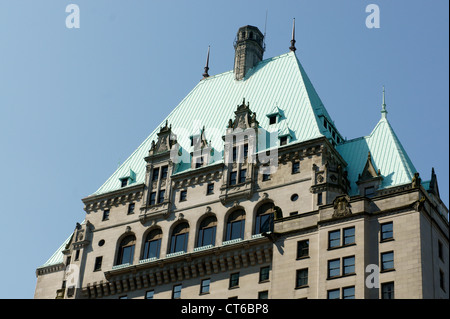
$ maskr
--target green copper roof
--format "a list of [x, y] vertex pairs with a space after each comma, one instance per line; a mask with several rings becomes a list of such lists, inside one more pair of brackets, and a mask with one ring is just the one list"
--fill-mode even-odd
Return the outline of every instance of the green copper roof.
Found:
[[[97, 195], [116, 190], [121, 187], [119, 178], [127, 175], [130, 169], [135, 173], [135, 183], [143, 183], [145, 175], [145, 163], [144, 159], [148, 154], [152, 140], [157, 140], [157, 133], [167, 120], [173, 131], [177, 136], [178, 143], [187, 151], [190, 146], [189, 137], [201, 127], [205, 127], [206, 140], [210, 141], [215, 151], [221, 154], [223, 147], [222, 137], [228, 124], [228, 119], [234, 119], [234, 112], [243, 99], [249, 103], [251, 111], [255, 112], [260, 126], [265, 129], [269, 130], [269, 119], [266, 115], [272, 113], [276, 106], [283, 111], [283, 117], [280, 121], [279, 133], [292, 135], [288, 142], [300, 142], [323, 136], [331, 138], [331, 133], [323, 124], [323, 117], [326, 117], [329, 123], [333, 123], [314, 88], [294, 52], [290, 52], [282, 55], [261, 61], [253, 68], [249, 70], [244, 79], [239, 81], [235, 80], [233, 70], [201, 80], [193, 89], [120, 167], [111, 176], [93, 195]], [[190, 165], [183, 165], [182, 169], [188, 169]]]
[[68, 243], [69, 243], [71, 239], [73, 234], [71, 234], [62, 244], [55, 252], [42, 266], [38, 267], [38, 269], [40, 268], [44, 268], [52, 265], [56, 265], [64, 262], [64, 256], [62, 252], [65, 248]]
[[351, 184], [351, 190], [350, 195], [354, 195], [358, 193], [358, 189], [356, 183], [358, 179], [358, 174], [362, 173], [367, 160], [368, 152], [370, 151], [373, 164], [375, 169], [380, 171], [383, 178], [381, 188], [385, 188], [403, 184], [410, 183], [416, 171], [414, 166], [388, 121], [386, 116], [386, 112], [382, 112], [382, 117], [369, 136], [363, 137], [348, 141], [337, 146], [337, 149], [347, 163], [348, 177]]

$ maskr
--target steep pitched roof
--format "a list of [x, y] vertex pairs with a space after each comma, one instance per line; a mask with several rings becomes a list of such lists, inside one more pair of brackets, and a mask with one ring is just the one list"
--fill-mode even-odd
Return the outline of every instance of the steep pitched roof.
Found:
[[367, 155], [370, 150], [373, 165], [377, 172], [379, 169], [383, 178], [380, 188], [385, 188], [410, 183], [416, 170], [413, 164], [399, 140], [392, 127], [384, 114], [369, 136], [359, 138], [347, 141], [337, 146], [337, 150], [348, 164], [347, 170], [351, 188], [350, 195], [354, 195], [358, 193], [358, 189], [356, 183], [358, 179], [358, 174], [362, 173], [367, 160]]
[[[265, 116], [272, 112], [275, 107], [281, 108], [289, 124], [289, 128], [294, 134], [290, 142], [300, 142], [324, 136], [331, 139], [331, 132], [323, 125], [323, 116], [327, 119], [328, 123], [333, 123], [304, 69], [293, 51], [282, 55], [261, 61], [254, 68], [250, 69], [243, 80], [238, 81], [234, 80], [234, 72], [230, 71], [203, 79], [194, 88], [163, 121], [160, 126], [168, 121], [177, 137], [178, 143], [185, 149], [189, 149], [190, 142], [189, 137], [192, 133], [194, 123], [198, 123], [206, 129], [206, 137], [216, 152], [223, 152], [223, 142], [221, 138], [225, 131], [229, 119], [234, 119], [234, 111], [243, 98], [250, 103], [250, 109], [257, 114], [257, 119], [261, 128], [269, 129], [269, 119]], [[97, 195], [116, 190], [121, 187], [119, 177], [123, 176], [131, 170], [136, 173], [135, 183], [143, 183], [145, 175], [145, 164], [144, 157], [148, 155], [152, 140], [157, 140], [158, 126], [148, 137], [93, 195]], [[188, 170], [188, 165], [183, 166]]]

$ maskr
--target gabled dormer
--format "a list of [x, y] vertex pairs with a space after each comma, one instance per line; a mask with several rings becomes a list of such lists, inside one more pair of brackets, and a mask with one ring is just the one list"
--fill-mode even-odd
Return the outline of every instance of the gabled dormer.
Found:
[[369, 151], [367, 159], [364, 169], [358, 176], [358, 179], [356, 183], [358, 186], [360, 195], [370, 197], [374, 195], [380, 186], [383, 179], [380, 170], [376, 170], [372, 162], [371, 154]]

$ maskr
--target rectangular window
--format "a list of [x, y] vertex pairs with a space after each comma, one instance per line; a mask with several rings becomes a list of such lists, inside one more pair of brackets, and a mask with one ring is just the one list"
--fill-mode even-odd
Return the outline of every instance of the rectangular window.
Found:
[[66, 266], [70, 265], [71, 261], [71, 256], [68, 256], [66, 260]]
[[128, 211], [127, 214], [133, 214], [134, 212], [135, 207], [135, 203], [130, 203], [128, 207]]
[[298, 211], [293, 212], [289, 213], [289, 216], [293, 216], [298, 215]]
[[334, 290], [329, 290], [327, 293], [327, 299], [339, 299], [340, 297], [340, 290], [338, 289], [332, 289]]
[[268, 291], [261, 291], [259, 292], [258, 293], [258, 299], [268, 299]]
[[211, 183], [207, 185], [207, 195], [210, 195], [214, 193], [214, 183]]
[[123, 187], [127, 186], [128, 180], [128, 178], [124, 178], [122, 179], [121, 180], [121, 187]]
[[300, 172], [300, 162], [296, 161], [297, 162], [293, 162], [292, 167], [292, 174], [295, 174]]
[[232, 185], [236, 185], [237, 183], [237, 172], [232, 172], [230, 173], [230, 177], [229, 184]]
[[229, 288], [239, 287], [239, 273], [234, 273], [230, 275]]
[[334, 260], [329, 260], [328, 263], [328, 278], [331, 278], [340, 276], [340, 259], [336, 259]]
[[297, 259], [304, 258], [309, 256], [309, 240], [303, 240], [297, 242]]
[[168, 166], [164, 166], [162, 167], [161, 168], [161, 179], [163, 179], [167, 178], [168, 172]]
[[390, 252], [382, 253], [381, 256], [381, 263], [382, 263], [381, 267], [381, 271], [393, 270], [394, 268], [394, 252], [392, 251]]
[[304, 287], [308, 285], [308, 270], [306, 267], [305, 269], [301, 269], [296, 271], [296, 288]]
[[374, 195], [375, 191], [374, 187], [372, 186], [368, 187], [367, 186], [364, 190], [364, 195], [366, 196], [370, 196]]
[[387, 223], [381, 224], [381, 235], [380, 240], [383, 241], [393, 239], [393, 222], [389, 222]]
[[156, 203], [156, 192], [152, 192], [150, 195], [150, 205], [155, 205]]
[[280, 146], [286, 145], [287, 143], [287, 136], [284, 136], [280, 137]]
[[180, 285], [175, 285], [173, 288], [172, 295], [172, 299], [180, 299], [181, 297], [182, 284], [178, 284]]
[[270, 174], [263, 173], [262, 176], [262, 181], [266, 181], [270, 180]]
[[322, 193], [318, 193], [317, 198], [317, 205], [322, 205], [323, 203], [323, 198]]
[[232, 161], [235, 162], [237, 161], [237, 148], [235, 147], [233, 147], [232, 152]]
[[342, 289], [343, 299], [355, 299], [355, 287], [353, 286], [349, 287], [346, 287]]
[[158, 204], [161, 203], [163, 203], [165, 194], [165, 190], [160, 190], [158, 196]]
[[110, 210], [108, 209], [109, 210], [104, 210], [102, 220], [104, 221], [109, 219]]
[[201, 281], [201, 285], [200, 294], [205, 294], [210, 292], [210, 279], [206, 279]]
[[154, 170], [153, 168], [152, 181], [157, 181], [159, 177], [159, 168], [155, 168]]
[[259, 278], [259, 282], [261, 282], [268, 281], [269, 279], [270, 267], [268, 266], [266, 267], [262, 267], [260, 270]]
[[243, 149], [243, 155], [244, 159], [247, 159], [248, 155], [248, 144], [244, 144]]
[[443, 261], [444, 261], [443, 254], [443, 246], [442, 242], [438, 240], [438, 257]]
[[335, 230], [337, 231], [330, 231], [329, 234], [328, 242], [329, 244], [329, 248], [339, 247], [340, 245], [340, 230]]
[[239, 179], [239, 183], [244, 183], [246, 178], [246, 174], [247, 170], [246, 169], [242, 169], [240, 170]]
[[79, 259], [80, 251], [78, 248], [76, 251], [75, 257], [75, 261], [78, 261]]
[[352, 257], [347, 257], [343, 258], [343, 275], [354, 274], [355, 272], [355, 256], [350, 256]]
[[184, 190], [180, 191], [180, 202], [188, 200], [187, 199], [187, 190]]
[[99, 271], [101, 270], [102, 262], [102, 256], [98, 256], [100, 257], [96, 257], [94, 267], [94, 271]]
[[271, 116], [269, 118], [269, 125], [271, 125], [276, 124], [277, 120], [277, 116], [275, 115]]
[[154, 295], [154, 290], [150, 290], [148, 291], [147, 291], [145, 295], [145, 299], [153, 299]]
[[343, 244], [346, 245], [354, 244], [355, 242], [355, 227], [351, 227], [343, 230]]
[[394, 282], [390, 282], [386, 283], [382, 283], [381, 286], [381, 299], [394, 299]]

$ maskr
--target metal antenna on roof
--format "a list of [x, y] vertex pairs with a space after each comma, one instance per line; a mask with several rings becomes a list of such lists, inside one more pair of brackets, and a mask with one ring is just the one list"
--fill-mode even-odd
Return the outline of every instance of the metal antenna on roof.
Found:
[[209, 58], [210, 50], [210, 46], [208, 46], [208, 50], [207, 55], [206, 65], [204, 69], [206, 71], [203, 74], [203, 78], [205, 78], [209, 77], [208, 71], [209, 69]]
[[385, 87], [383, 86], [382, 103], [382, 109], [381, 114], [382, 112], [382, 118], [386, 118], [387, 110], [386, 111], [385, 95]]
[[295, 38], [295, 18], [293, 18], [293, 23], [292, 34], [292, 38], [290, 42], [291, 42], [291, 46], [289, 47], [290, 51], [296, 52], [295, 41], [296, 43]]

